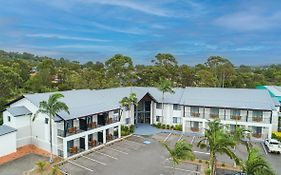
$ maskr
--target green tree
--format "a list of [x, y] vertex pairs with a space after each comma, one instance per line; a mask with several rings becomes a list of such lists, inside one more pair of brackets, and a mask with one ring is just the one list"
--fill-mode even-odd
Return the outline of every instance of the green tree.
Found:
[[232, 134], [228, 133], [224, 128], [224, 127], [220, 122], [220, 120], [216, 120], [212, 121], [209, 121], [208, 126], [205, 130], [204, 138], [198, 142], [197, 146], [201, 148], [205, 148], [208, 147], [210, 152], [209, 159], [209, 167], [210, 173], [211, 175], [215, 175], [216, 173], [216, 161], [217, 161], [216, 157], [217, 153], [224, 154], [225, 154], [230, 158], [234, 160], [236, 164], [240, 164], [240, 160], [235, 154], [232, 150], [236, 145], [236, 142]]
[[133, 105], [137, 106], [138, 104], [138, 100], [135, 93], [129, 93], [131, 94], [127, 97], [123, 97], [123, 98], [120, 102], [121, 106], [126, 107], [124, 106], [128, 107], [129, 111], [132, 105]]
[[186, 160], [194, 160], [195, 158], [195, 156], [192, 151], [192, 145], [187, 143], [185, 140], [181, 140], [177, 142], [176, 143], [173, 149], [172, 147], [171, 147], [165, 142], [162, 143], [163, 145], [167, 150], [168, 151], [173, 163], [173, 174], [175, 174], [175, 169], [176, 165], [178, 165], [181, 161]]
[[48, 166], [48, 163], [45, 161], [39, 160], [41, 161], [38, 161], [35, 163], [37, 168], [37, 171], [41, 174], [43, 174], [46, 170]]
[[65, 96], [62, 95], [58, 93], [50, 95], [48, 101], [41, 101], [39, 105], [39, 109], [33, 116], [33, 121], [35, 120], [39, 113], [46, 114], [48, 115], [49, 119], [50, 144], [50, 162], [53, 162], [53, 151], [52, 135], [53, 137], [52, 130], [52, 122], [53, 118], [57, 115], [58, 112], [63, 111], [67, 112], [69, 115], [68, 107], [64, 102], [58, 101]]
[[168, 80], [160, 78], [160, 83], [159, 83], [157, 88], [162, 92], [162, 117], [165, 117], [163, 116], [164, 114], [164, 97], [165, 93], [174, 93], [173, 89], [172, 88], [172, 82]]
[[255, 148], [251, 148], [248, 153], [248, 157], [246, 161], [242, 163], [242, 168], [243, 172], [244, 172], [249, 175], [275, 175], [275, 174], [268, 163], [264, 158], [261, 154], [260, 156], [259, 150], [258, 150]]

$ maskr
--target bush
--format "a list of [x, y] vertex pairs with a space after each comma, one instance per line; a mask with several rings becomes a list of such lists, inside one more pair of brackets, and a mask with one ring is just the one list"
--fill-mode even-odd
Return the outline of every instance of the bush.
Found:
[[275, 139], [281, 142], [281, 137], [276, 134], [277, 133], [272, 133], [272, 139]]
[[175, 125], [175, 130], [182, 131], [182, 125]]
[[225, 167], [225, 163], [222, 163], [221, 166], [224, 167]]
[[199, 163], [202, 163], [202, 161], [203, 160], [199, 159]]
[[170, 125], [172, 126], [169, 128], [173, 130], [174, 129], [174, 125]]
[[156, 127], [159, 128], [161, 128], [161, 123], [157, 123]]
[[135, 125], [130, 125], [129, 131], [131, 132], [129, 133], [134, 133], [135, 129]]
[[161, 127], [162, 129], [166, 129], [166, 125], [164, 123]]
[[170, 129], [170, 125], [168, 123], [166, 126], [166, 129]]

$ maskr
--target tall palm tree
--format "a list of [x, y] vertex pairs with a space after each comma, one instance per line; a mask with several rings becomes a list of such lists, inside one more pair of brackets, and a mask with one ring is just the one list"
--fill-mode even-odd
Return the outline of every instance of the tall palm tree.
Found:
[[172, 88], [172, 82], [166, 79], [160, 78], [160, 82], [158, 86], [158, 88], [162, 93], [162, 117], [165, 117], [163, 116], [164, 114], [164, 97], [165, 93], [174, 93], [173, 89]]
[[175, 174], [175, 166], [181, 162], [179, 161], [188, 160], [194, 160], [195, 158], [195, 156], [192, 151], [192, 145], [187, 143], [185, 140], [181, 140], [177, 142], [176, 143], [174, 147], [175, 148], [171, 148], [166, 142], [162, 142], [162, 143], [169, 153], [170, 157], [172, 158], [173, 166], [173, 174]]
[[205, 137], [201, 140], [198, 142], [197, 146], [201, 148], [205, 148], [208, 147], [210, 151], [209, 162], [209, 167], [210, 173], [211, 175], [215, 175], [216, 173], [216, 153], [225, 154], [235, 161], [236, 165], [240, 163], [240, 160], [235, 154], [232, 150], [236, 144], [236, 142], [233, 135], [232, 135], [225, 130], [223, 125], [222, 125], [218, 119], [213, 121], [209, 121], [208, 126], [209, 127], [205, 129]]
[[248, 153], [248, 157], [246, 161], [242, 163], [242, 169], [244, 173], [251, 175], [273, 175], [275, 174], [271, 168], [266, 160], [260, 155], [258, 150], [255, 148], [251, 148]]
[[39, 109], [34, 115], [32, 120], [34, 121], [38, 116], [39, 113], [47, 114], [49, 118], [49, 123], [50, 145], [50, 162], [53, 162], [53, 157], [52, 134], [52, 122], [53, 118], [57, 115], [58, 112], [63, 111], [67, 112], [69, 115], [68, 107], [64, 102], [58, 101], [65, 96], [62, 95], [62, 94], [57, 93], [55, 94], [50, 95], [48, 101], [41, 101], [39, 105]]
[[128, 97], [124, 97], [119, 103], [122, 105], [120, 106], [127, 106], [129, 110], [130, 110], [130, 109], [132, 105], [136, 105], [137, 107], [138, 103], [138, 100], [136, 96], [136, 93], [130, 93]]

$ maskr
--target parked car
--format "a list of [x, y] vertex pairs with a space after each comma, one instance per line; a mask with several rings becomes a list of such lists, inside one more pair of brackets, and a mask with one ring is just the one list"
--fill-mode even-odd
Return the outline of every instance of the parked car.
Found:
[[281, 152], [281, 144], [278, 140], [274, 139], [266, 139], [264, 142], [265, 146], [267, 147], [268, 151], [268, 152], [272, 153], [270, 152], [275, 152], [280, 154]]

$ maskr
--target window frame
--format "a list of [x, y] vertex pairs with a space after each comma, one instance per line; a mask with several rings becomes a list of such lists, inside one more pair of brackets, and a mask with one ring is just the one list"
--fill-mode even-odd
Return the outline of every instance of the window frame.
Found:
[[181, 109], [181, 105], [177, 104], [173, 104], [173, 110], [180, 111]]
[[162, 109], [163, 107], [162, 103], [156, 103], [156, 109]]

